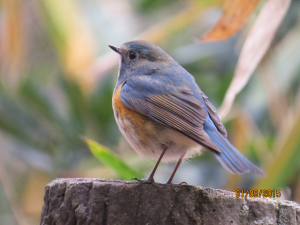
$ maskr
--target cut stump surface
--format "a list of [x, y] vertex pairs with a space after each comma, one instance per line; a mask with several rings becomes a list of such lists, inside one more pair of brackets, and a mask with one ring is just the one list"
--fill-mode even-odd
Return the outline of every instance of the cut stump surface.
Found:
[[183, 225], [202, 224], [206, 225], [229, 224], [253, 224], [257, 225], [274, 224], [296, 224], [300, 225], [300, 205], [294, 202], [288, 201], [280, 201], [268, 198], [237, 198], [235, 193], [227, 191], [208, 188], [195, 187], [190, 185], [146, 184], [115, 180], [85, 179], [79, 179], [69, 178], [67, 179], [57, 179], [48, 184], [45, 189], [44, 204], [42, 211], [41, 220], [41, 225], [81, 225], [85, 224], [94, 225], [155, 225], [181, 224]]

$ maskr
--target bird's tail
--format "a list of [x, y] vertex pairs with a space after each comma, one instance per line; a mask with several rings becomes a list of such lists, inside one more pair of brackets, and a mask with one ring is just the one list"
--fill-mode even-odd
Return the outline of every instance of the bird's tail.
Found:
[[261, 176], [266, 176], [266, 175], [263, 170], [262, 170], [256, 166], [252, 163], [246, 158], [229, 142], [227, 138], [226, 138], [216, 130], [214, 131], [209, 130], [205, 130], [205, 131], [213, 142], [217, 145], [222, 152], [221, 153], [214, 151], [215, 156], [225, 169], [226, 168], [229, 172], [234, 173], [243, 174], [249, 172], [253, 172]]

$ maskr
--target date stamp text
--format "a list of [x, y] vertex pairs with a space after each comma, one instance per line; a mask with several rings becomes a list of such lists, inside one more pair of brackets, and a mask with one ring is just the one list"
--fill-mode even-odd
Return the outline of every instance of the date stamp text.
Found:
[[243, 190], [237, 189], [236, 192], [236, 197], [268, 197], [279, 198], [281, 195], [281, 190], [279, 189], [261, 189], [259, 190], [255, 189]]

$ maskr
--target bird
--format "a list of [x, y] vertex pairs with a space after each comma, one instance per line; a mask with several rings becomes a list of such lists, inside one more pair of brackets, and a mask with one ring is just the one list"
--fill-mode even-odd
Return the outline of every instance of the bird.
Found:
[[117, 84], [114, 89], [112, 101], [115, 119], [121, 132], [128, 142], [141, 157], [156, 159], [156, 164], [148, 178], [144, 179], [145, 182], [154, 183], [154, 175], [160, 162], [167, 162], [178, 161], [167, 183], [171, 184], [178, 168], [182, 161], [201, 153], [203, 148], [210, 150], [225, 169], [232, 173], [243, 174], [249, 172], [262, 176], [266, 176], [263, 170], [254, 165], [231, 144], [227, 138], [227, 132], [218, 115], [216, 109], [196, 83], [194, 77], [167, 53], [155, 44], [142, 40], [133, 40], [125, 43], [119, 47], [108, 45], [112, 50], [119, 54], [120, 58]]

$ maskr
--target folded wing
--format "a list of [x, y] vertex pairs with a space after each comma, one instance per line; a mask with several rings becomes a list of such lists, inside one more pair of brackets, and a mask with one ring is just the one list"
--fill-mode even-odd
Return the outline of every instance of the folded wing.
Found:
[[122, 87], [121, 95], [120, 93], [121, 100], [126, 106], [147, 117], [165, 125], [166, 126], [179, 132], [195, 141], [206, 148], [220, 153], [221, 151], [217, 145], [213, 142], [203, 129], [203, 124], [207, 117], [207, 112], [205, 111], [203, 103], [194, 97], [187, 93], [178, 91], [171, 94], [167, 94], [147, 96], [144, 94], [137, 91], [127, 84]]

